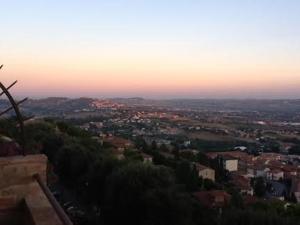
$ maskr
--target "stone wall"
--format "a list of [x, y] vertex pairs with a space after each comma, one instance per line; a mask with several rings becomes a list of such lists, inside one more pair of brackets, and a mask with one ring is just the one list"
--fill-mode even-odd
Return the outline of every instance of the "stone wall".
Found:
[[14, 200], [18, 203], [21, 200], [29, 193], [32, 187], [33, 179], [33, 175], [37, 173], [41, 176], [45, 183], [46, 181], [47, 157], [43, 155], [30, 155], [26, 156], [17, 156], [0, 158], [0, 202], [1, 204], [1, 199], [8, 202]]
[[[29, 223], [22, 223], [26, 221], [17, 224], [44, 225], [61, 225], [63, 224], [58, 215], [56, 210], [53, 207], [38, 183], [32, 176], [38, 173], [43, 181], [46, 185], [47, 167], [47, 157], [44, 155], [29, 155], [27, 156], [17, 156], [0, 158], [0, 212], [3, 211], [11, 210], [11, 212], [16, 213], [18, 208], [22, 207], [24, 211], [26, 211], [27, 218], [30, 218], [31, 222]], [[3, 219], [5, 215], [9, 216], [9, 214], [4, 214], [2, 217]], [[1, 220], [1, 214], [0, 216], [0, 222]]]

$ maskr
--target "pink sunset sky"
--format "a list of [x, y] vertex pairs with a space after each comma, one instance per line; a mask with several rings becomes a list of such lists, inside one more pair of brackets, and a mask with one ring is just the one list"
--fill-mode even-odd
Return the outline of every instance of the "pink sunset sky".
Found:
[[298, 1], [273, 1], [269, 0], [259, 1], [212, 1], [173, 1], [169, 4], [165, 1], [89, 1], [85, 4], [77, 1], [38, 3], [34, 1], [9, 1], [1, 7], [6, 9], [0, 14], [2, 24], [0, 40], [0, 64], [5, 64], [0, 73], [0, 81], [8, 85], [15, 80], [20, 81], [14, 89], [14, 95], [35, 97], [59, 96], [78, 97], [82, 96], [97, 97], [127, 97], [166, 98], [298, 98], [300, 94], [300, 17], [297, 10], [300, 6]]

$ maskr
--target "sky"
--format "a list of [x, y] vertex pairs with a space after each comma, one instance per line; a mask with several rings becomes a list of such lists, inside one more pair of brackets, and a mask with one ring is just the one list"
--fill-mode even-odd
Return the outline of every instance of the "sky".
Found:
[[50, 96], [85, 97], [134, 97], [157, 98], [300, 98], [300, 0], [115, 0], [25, 0], [0, 0], [0, 64], [5, 64], [0, 73], [0, 81], [7, 85], [18, 79], [18, 84], [13, 90], [14, 95], [38, 98]]

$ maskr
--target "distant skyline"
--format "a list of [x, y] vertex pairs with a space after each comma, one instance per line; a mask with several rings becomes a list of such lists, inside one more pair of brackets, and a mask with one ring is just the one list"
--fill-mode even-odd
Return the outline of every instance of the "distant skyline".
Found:
[[300, 0], [188, 0], [184, 1], [174, 0], [113, 0], [109, 1], [95, 0], [63, 0], [33, 1], [10, 0], [1, 2], [0, 17], [0, 64], [6, 65], [0, 72], [0, 81], [7, 85], [16, 79], [20, 82], [12, 91], [17, 96], [27, 96], [37, 98], [52, 96], [81, 97], [139, 97], [160, 99], [181, 98], [272, 98], [280, 99], [300, 98]]

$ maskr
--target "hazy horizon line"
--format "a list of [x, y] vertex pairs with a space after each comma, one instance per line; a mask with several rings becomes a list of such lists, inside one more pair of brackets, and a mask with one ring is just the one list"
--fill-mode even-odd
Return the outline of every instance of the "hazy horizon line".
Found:
[[[300, 98], [283, 98], [269, 98], [263, 97], [265, 98], [255, 97], [195, 97], [173, 97], [163, 98], [165, 97], [160, 98], [142, 97], [140, 96], [126, 97], [117, 96], [113, 97], [105, 97], [97, 96], [99, 97], [91, 96], [77, 96], [79, 97], [73, 96], [42, 96], [38, 97], [34, 96], [31, 96], [27, 98], [30, 100], [40, 100], [54, 98], [78, 99], [82, 99], [86, 98], [91, 99], [105, 100], [116, 99], [133, 99], [152, 100], [159, 101], [159, 100], [163, 101], [174, 100], [237, 100], [241, 101], [245, 100], [255, 100], [259, 101], [270, 100], [282, 100], [280, 101], [289, 100], [300, 100]], [[23, 98], [25, 97], [23, 96], [17, 96], [16, 99]], [[4, 98], [0, 99], [3, 100], [7, 100]]]

